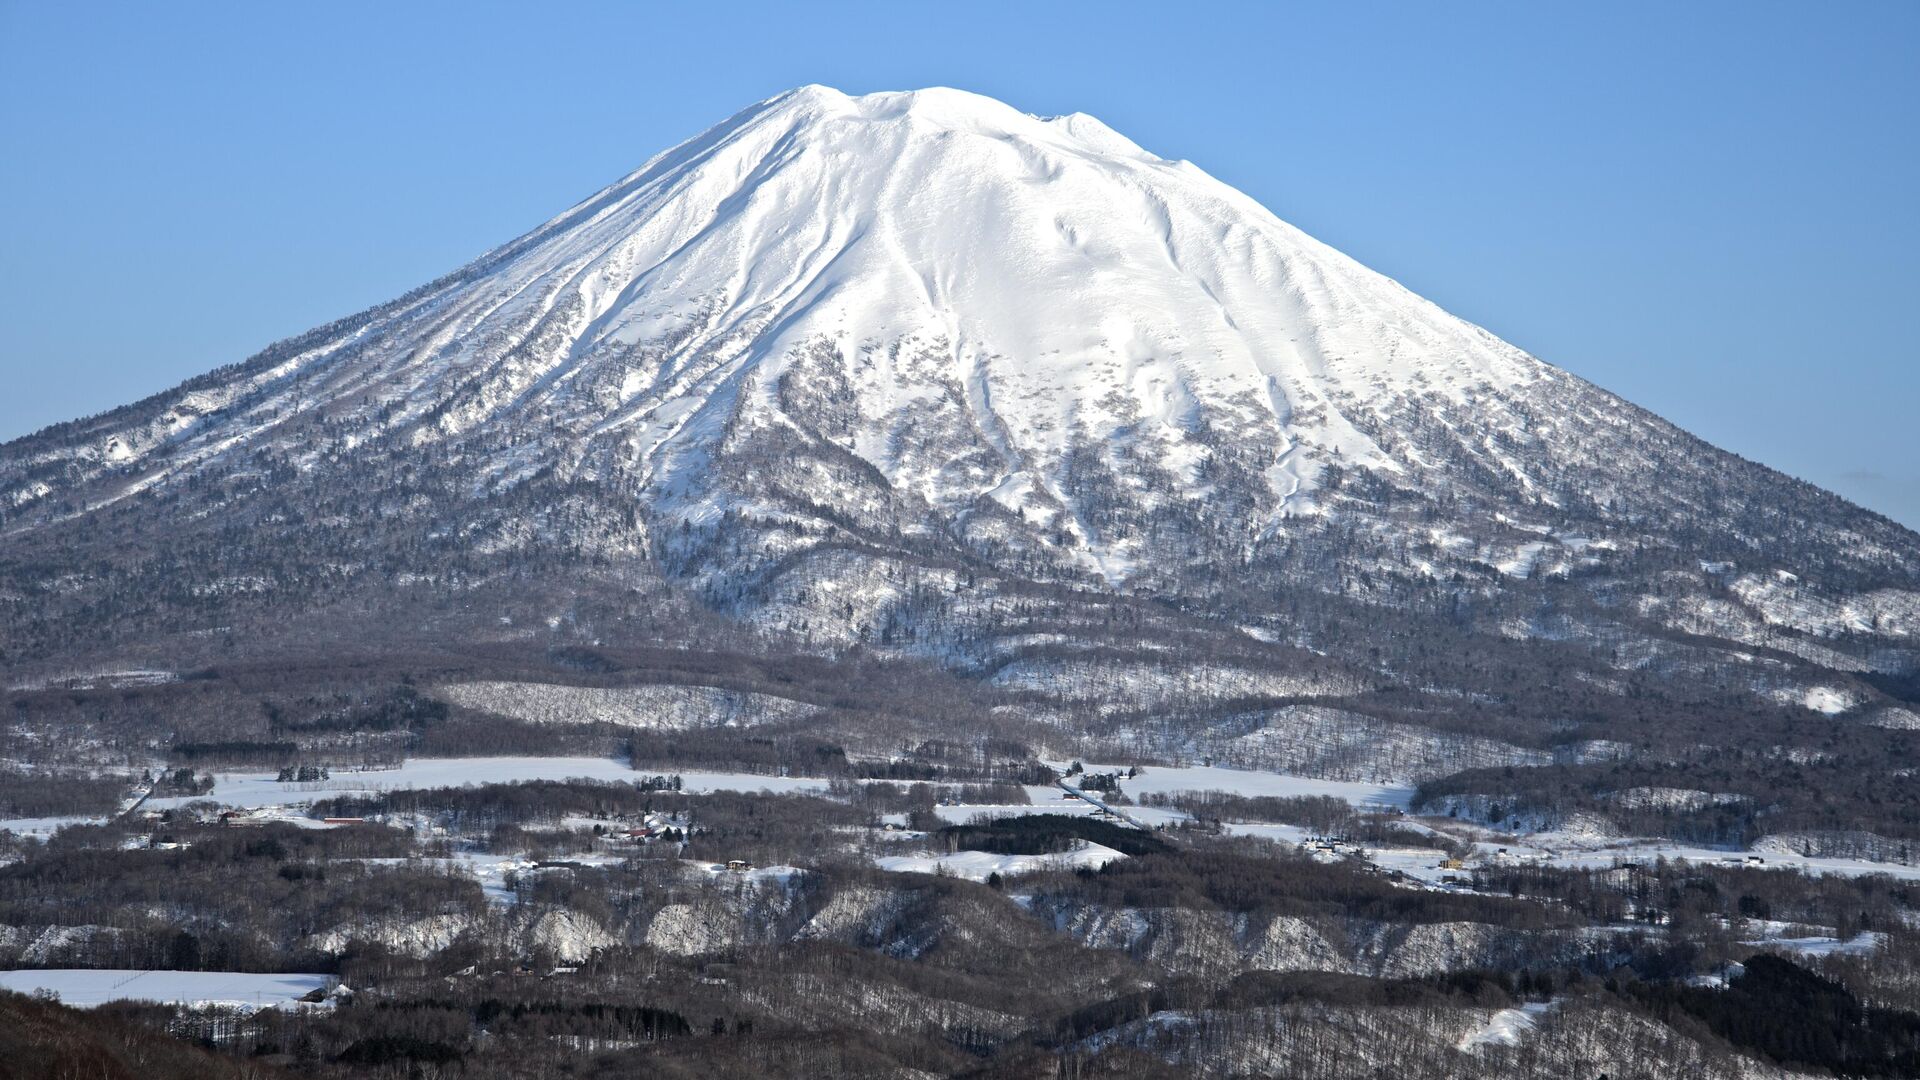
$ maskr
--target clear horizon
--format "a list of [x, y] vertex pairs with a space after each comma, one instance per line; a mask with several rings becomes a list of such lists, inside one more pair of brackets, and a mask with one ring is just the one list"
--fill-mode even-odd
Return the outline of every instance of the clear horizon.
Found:
[[955, 12], [844, 4], [827, 15], [748, 3], [724, 18], [684, 9], [588, 4], [557, 11], [487, 4], [275, 10], [233, 5], [40, 7], [0, 0], [1, 275], [10, 303], [0, 326], [0, 440], [127, 403], [415, 287], [508, 240], [751, 102], [811, 81], [854, 93], [952, 84], [1039, 114], [1088, 111], [1158, 155], [1190, 159], [1307, 231], [1463, 317], [1728, 449], [1833, 490], [1911, 527], [1920, 526], [1920, 446], [1913, 432], [1920, 360], [1904, 314], [1920, 281], [1920, 64], [1920, 7], [1886, 3], [1822, 12], [1771, 5], [1626, 6], [1590, 12], [1501, 5], [1372, 7], [1363, 12], [1233, 5], [1181, 22], [1148, 5], [992, 6]]

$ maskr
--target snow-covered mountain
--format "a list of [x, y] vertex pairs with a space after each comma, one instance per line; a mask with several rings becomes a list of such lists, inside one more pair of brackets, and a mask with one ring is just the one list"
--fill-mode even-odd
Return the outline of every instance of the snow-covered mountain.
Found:
[[[1092, 527], [1071, 486], [1068, 459], [1090, 444], [1138, 457], [1180, 502], [1202, 505], [1214, 494], [1205, 432], [1220, 426], [1267, 445], [1265, 519], [1311, 511], [1319, 476], [1336, 460], [1401, 475], [1433, 465], [1366, 435], [1422, 394], [1492, 411], [1496, 427], [1518, 426], [1504, 406], [1512, 389], [1555, 379], [1556, 372], [1312, 240], [1190, 164], [1156, 158], [1085, 114], [1042, 119], [952, 89], [852, 97], [810, 86], [751, 108], [434, 288], [242, 377], [183, 396], [150, 422], [75, 451], [107, 468], [140, 467], [148, 484], [238, 449], [313, 454], [275, 429], [323, 404], [350, 406], [348, 448], [401, 433], [416, 448], [462, 442], [492, 425], [534, 423], [543, 434], [538, 450], [496, 455], [491, 472], [509, 479], [536, 466], [637, 472], [650, 501], [703, 502], [705, 452], [731, 422], [780, 423], [782, 390], [843, 392], [846, 408], [826, 437], [879, 471], [894, 488], [955, 512], [983, 497], [1052, 522], [1084, 544], [1087, 566], [1120, 580], [1142, 541]], [[218, 409], [240, 422], [200, 423]]]
[[751, 107], [447, 278], [140, 403], [0, 446], [0, 592], [14, 660], [51, 663], [77, 650], [136, 650], [239, 624], [283, 633], [289, 609], [352, 640], [368, 626], [479, 639], [666, 640], [663, 624], [745, 628], [760, 648], [833, 653], [853, 645], [927, 658], [990, 683], [1104, 709], [1200, 710], [1219, 702], [1409, 691], [1523, 696], [1546, 688], [1514, 669], [1549, 670], [1601, 699], [1639, 692], [1649, 679], [1688, 698], [1737, 693], [1825, 712], [1892, 708], [1882, 691], [1920, 663], [1920, 536], [1818, 489], [1727, 454], [1455, 317], [1292, 227], [1190, 163], [1160, 159], [1086, 114], [1039, 118], [984, 97], [948, 89], [858, 96], [807, 86]]

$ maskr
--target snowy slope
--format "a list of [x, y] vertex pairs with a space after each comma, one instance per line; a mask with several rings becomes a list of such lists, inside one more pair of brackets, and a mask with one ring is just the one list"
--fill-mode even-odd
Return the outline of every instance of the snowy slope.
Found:
[[[598, 457], [639, 472], [657, 497], [698, 485], [703, 451], [738, 415], [777, 424], [782, 385], [822, 377], [808, 363], [826, 354], [852, 394], [852, 414], [834, 439], [901, 487], [953, 507], [985, 494], [1011, 509], [1049, 515], [1074, 503], [1064, 471], [1073, 448], [1089, 441], [1149, 449], [1179, 498], [1207, 497], [1205, 426], [1222, 426], [1267, 448], [1265, 511], [1303, 509], [1329, 456], [1397, 471], [1419, 464], [1386, 453], [1347, 419], [1346, 410], [1382, 411], [1418, 387], [1465, 403], [1487, 390], [1555, 378], [1552, 370], [1307, 237], [1189, 163], [1158, 159], [1085, 114], [1039, 119], [978, 95], [942, 89], [851, 97], [815, 85], [763, 102], [670, 152], [459, 275], [458, 281], [224, 386], [187, 391], [138, 430], [111, 430], [70, 456], [141, 474], [124, 493], [214, 458], [267, 445], [312, 460], [279, 431], [285, 416], [352, 399], [380, 402], [379, 414], [350, 416], [349, 445], [399, 431], [416, 447], [445, 442], [502, 419], [538, 416], [567, 439], [493, 454], [488, 469], [509, 478], [556, 459], [579, 470]], [[927, 428], [960, 430], [981, 454], [959, 468], [927, 440]], [[1103, 565], [1125, 567], [1125, 546], [1091, 537]], [[6, 493], [15, 505], [35, 500], [30, 483]]]
[[[273, 631], [328, 597], [396, 597], [421, 634], [532, 643], [594, 640], [710, 612], [786, 649], [831, 653], [856, 644], [926, 657], [1000, 687], [1137, 710], [1252, 698], [1346, 698], [1439, 654], [1391, 655], [1434, 629], [1588, 648], [1586, 684], [1612, 688], [1618, 671], [1874, 716], [1886, 705], [1852, 675], [1920, 666], [1920, 537], [1824, 492], [1731, 456], [1449, 314], [1296, 229], [1190, 163], [1160, 159], [1087, 115], [1043, 118], [955, 89], [850, 96], [816, 85], [754, 105], [450, 276], [150, 399], [0, 446], [0, 612], [17, 655], [51, 669], [66, 648], [146, 629], [207, 635], [235, 623]], [[448, 693], [473, 706], [544, 716], [549, 698], [631, 712], [621, 695], [535, 692], [483, 681]], [[1429, 621], [1357, 646], [1352, 628], [1314, 629], [1358, 606]], [[1121, 595], [1165, 602], [1151, 617], [1109, 609]], [[365, 624], [326, 624], [345, 641], [360, 641]], [[1455, 676], [1406, 678], [1423, 693]]]

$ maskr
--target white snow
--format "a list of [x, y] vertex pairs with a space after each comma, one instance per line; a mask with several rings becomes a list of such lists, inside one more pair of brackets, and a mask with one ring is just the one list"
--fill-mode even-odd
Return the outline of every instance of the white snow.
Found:
[[463, 914], [439, 914], [419, 918], [358, 920], [309, 937], [304, 944], [323, 953], [340, 954], [354, 941], [374, 941], [399, 954], [423, 959], [446, 948], [474, 925], [475, 920]]
[[97, 824], [101, 820], [97, 817], [81, 816], [57, 816], [49, 817], [0, 819], [0, 831], [9, 831], [22, 836], [46, 837], [64, 826], [80, 824]]
[[[719, 791], [754, 792], [764, 791], [776, 794], [801, 794], [826, 792], [831, 782], [822, 778], [794, 777], [777, 777], [748, 773], [720, 772], [680, 772], [684, 791], [698, 793]], [[659, 771], [671, 773], [671, 769]]]
[[259, 973], [104, 969], [43, 969], [0, 972], [0, 988], [28, 995], [42, 990], [57, 993], [62, 1004], [85, 1008], [119, 1000], [135, 1000], [165, 1003], [229, 1005], [243, 1007], [266, 1007], [292, 1002], [314, 990], [327, 988], [333, 977], [325, 974]]
[[[984, 96], [943, 88], [853, 96], [809, 85], [757, 104], [665, 153], [472, 268], [467, 276], [262, 371], [181, 396], [154, 426], [102, 433], [94, 454], [148, 470], [120, 487], [120, 497], [275, 438], [276, 420], [320, 400], [380, 402], [354, 414], [346, 445], [398, 432], [419, 446], [455, 439], [515, 410], [538, 414], [544, 447], [491, 447], [485, 470], [509, 483], [539, 469], [543, 454], [573, 462], [604, 452], [646, 479], [643, 497], [691, 517], [714, 508], [687, 483], [730, 423], [776, 423], [781, 386], [817, 361], [853, 390], [842, 445], [876, 467], [894, 487], [953, 511], [986, 496], [1073, 534], [1072, 558], [1116, 582], [1140, 571], [1139, 539], [1090, 529], [1065, 480], [1067, 456], [1086, 445], [1157, 461], [1171, 499], [1205, 501], [1209, 430], [1267, 456], [1260, 525], [1314, 512], [1319, 479], [1331, 463], [1401, 474], [1431, 467], [1410, 450], [1388, 451], [1363, 432], [1392, 423], [1416, 396], [1470, 408], [1494, 428], [1521, 429], [1526, 415], [1501, 391], [1558, 379], [1551, 368], [1306, 235], [1191, 163], [1155, 157], [1090, 117], [1041, 119]], [[985, 464], [954, 470], [955, 445], [903, 435], [933, 429], [964, 431]]]
[[1521, 579], [1530, 578], [1542, 554], [1550, 547], [1549, 543], [1536, 541], [1522, 544], [1514, 550], [1512, 554], [1494, 565], [1503, 575]]
[[1823, 638], [1853, 633], [1873, 633], [1908, 637], [1920, 631], [1920, 593], [1896, 589], [1881, 589], [1858, 594], [1834, 595], [1810, 587], [1797, 576], [1781, 570], [1769, 575], [1745, 574], [1732, 581], [1728, 587], [1739, 598], [1757, 610], [1767, 623], [1791, 627]]
[[728, 870], [724, 864], [689, 862], [713, 877], [730, 880], [773, 884], [785, 887], [809, 873], [806, 869], [788, 865], [765, 866], [742, 871]]
[[981, 881], [996, 873], [1006, 876], [1046, 869], [1097, 868], [1117, 859], [1127, 858], [1123, 853], [1090, 841], [1078, 841], [1073, 849], [1063, 853], [1040, 855], [1003, 855], [977, 851], [961, 851], [949, 854], [923, 854], [878, 857], [874, 861], [881, 869], [898, 872], [941, 873]]
[[1885, 934], [1863, 930], [1852, 938], [1843, 940], [1833, 936], [1792, 937], [1769, 935], [1742, 943], [1756, 947], [1771, 947], [1809, 956], [1853, 955], [1869, 953], [1880, 947], [1885, 940]]
[[[1059, 787], [1047, 785], [1025, 787], [1029, 802], [1025, 804], [958, 804], [937, 806], [934, 811], [943, 821], [960, 824], [981, 820], [1039, 814], [1075, 816], [1097, 816], [1099, 808], [1084, 800], [1070, 797]], [[1131, 817], [1145, 825], [1156, 826], [1187, 820], [1187, 815], [1179, 811], [1152, 807], [1128, 806], [1122, 808]]]
[[[1750, 853], [1690, 845], [1662, 839], [1612, 836], [1571, 827], [1516, 835], [1501, 834], [1448, 819], [1403, 817], [1397, 820], [1402, 827], [1445, 833], [1472, 841], [1473, 852], [1465, 861], [1468, 868], [1480, 863], [1529, 863], [1575, 869], [1605, 870], [1624, 862], [1651, 863], [1658, 859], [1720, 865], [1732, 863], [1759, 870], [1841, 876], [1883, 875], [1907, 881], [1920, 881], [1920, 866], [1856, 858], [1809, 856], [1768, 850], [1757, 864], [1747, 862]], [[1469, 871], [1443, 867], [1446, 853], [1426, 846], [1401, 848], [1365, 845], [1365, 860], [1386, 870], [1398, 871], [1427, 886], [1438, 887], [1450, 876], [1465, 877]], [[1269, 823], [1226, 823], [1225, 828], [1230, 834], [1265, 838], [1281, 844], [1299, 844], [1308, 838], [1308, 829]]]
[[1837, 688], [1822, 686], [1808, 689], [1801, 698], [1801, 702], [1807, 709], [1829, 715], [1838, 715], [1853, 707], [1855, 700], [1853, 696]]
[[672, 730], [801, 719], [815, 711], [811, 706], [765, 694], [735, 692], [703, 686], [659, 685], [607, 688], [524, 682], [482, 681], [446, 684], [435, 689], [436, 695], [456, 704], [540, 723], [615, 723], [630, 726]]
[[[647, 776], [676, 774], [674, 767], [636, 768], [619, 759], [590, 757], [507, 757], [413, 758], [393, 770], [335, 771], [328, 780], [304, 784], [279, 782], [274, 773], [216, 773], [214, 789], [206, 796], [150, 799], [146, 808], [165, 809], [205, 800], [242, 808], [298, 805], [349, 794], [369, 794], [383, 791], [573, 779], [634, 783]], [[729, 791], [791, 793], [825, 791], [829, 785], [825, 779], [782, 777], [727, 772], [679, 772], [685, 792]]]
[[178, 675], [172, 671], [147, 669], [86, 672], [70, 672], [39, 677], [9, 684], [8, 689], [13, 691], [55, 688], [78, 689], [117, 689], [156, 686], [178, 681]]
[[[1650, 838], [1617, 838], [1567, 830], [1549, 830], [1499, 840], [1496, 845], [1507, 848], [1509, 858], [1520, 861], [1538, 861], [1548, 865], [1590, 869], [1606, 869], [1621, 861], [1649, 862], [1661, 858], [1707, 864], [1746, 863], [1747, 853]], [[1776, 871], [1797, 871], [1812, 875], [1860, 876], [1882, 874], [1905, 880], [1920, 881], [1920, 866], [1851, 858], [1814, 856], [1769, 852], [1755, 868]], [[1439, 857], [1435, 852], [1425, 852], [1425, 865], [1395, 866], [1429, 881], [1439, 874], [1432, 865]], [[1493, 854], [1496, 843], [1483, 840], [1476, 844], [1479, 858]]]
[[1226, 822], [1221, 826], [1228, 835], [1257, 837], [1284, 844], [1303, 844], [1311, 838], [1311, 830], [1297, 826], [1273, 823], [1255, 822]]
[[1124, 778], [1127, 766], [1088, 765], [1087, 772], [1122, 771], [1121, 790], [1137, 801], [1142, 795], [1200, 791], [1212, 791], [1244, 796], [1327, 796], [1342, 799], [1356, 806], [1407, 808], [1415, 791], [1410, 786], [1327, 780], [1276, 773], [1205, 766], [1170, 767], [1143, 766], [1138, 777]]
[[1458, 1045], [1461, 1050], [1468, 1051], [1487, 1046], [1517, 1046], [1524, 1035], [1532, 1030], [1540, 1017], [1554, 1007], [1554, 1002], [1533, 1002], [1495, 1012], [1485, 1026], [1466, 1035]]
[[1874, 726], [1898, 730], [1920, 730], [1920, 713], [1895, 706], [1887, 706], [1864, 718], [1866, 722]]

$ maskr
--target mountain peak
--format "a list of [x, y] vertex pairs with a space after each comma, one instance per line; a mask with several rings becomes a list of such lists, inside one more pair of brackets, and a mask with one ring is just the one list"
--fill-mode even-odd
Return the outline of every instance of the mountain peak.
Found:
[[871, 124], [912, 124], [927, 132], [957, 132], [1005, 140], [1020, 140], [1071, 147], [1084, 153], [1112, 155], [1161, 161], [1098, 119], [1082, 112], [1046, 117], [1026, 113], [995, 98], [946, 86], [850, 95], [829, 86], [810, 84], [782, 93], [746, 110], [737, 119], [770, 121], [789, 120], [799, 125], [850, 121]]
[[[257, 445], [280, 446], [288, 413], [336, 411], [356, 416], [354, 442], [397, 441], [410, 448], [488, 445], [525, 424], [553, 434], [543, 457], [564, 472], [630, 473], [661, 512], [698, 518], [714, 511], [698, 480], [720, 437], [744, 423], [778, 423], [798, 398], [830, 383], [848, 404], [831, 442], [912, 498], [954, 514], [985, 500], [1054, 531], [1084, 568], [1114, 583], [1141, 566], [1143, 540], [1095, 524], [1073, 490], [1090, 445], [1145, 457], [1152, 489], [1193, 513], [1228, 516], [1257, 545], [1289, 517], [1317, 513], [1321, 476], [1337, 465], [1406, 478], [1431, 466], [1395, 429], [1432, 407], [1472, 407], [1479, 422], [1520, 428], [1513, 392], [1557, 373], [1310, 238], [1199, 169], [1158, 158], [1083, 112], [1042, 119], [985, 96], [943, 87], [855, 96], [809, 84], [745, 109], [427, 292], [243, 381], [211, 391], [212, 401], [251, 403], [217, 433], [201, 421], [208, 393], [171, 410], [157, 427], [114, 433], [99, 458], [125, 470], [168, 448], [133, 490]], [[1220, 496], [1221, 439], [1232, 439], [1240, 473], [1232, 500]], [[524, 451], [486, 450], [492, 475], [525, 475]], [[36, 488], [11, 493], [27, 503], [46, 495]]]
[[[1203, 170], [1153, 156], [1087, 114], [1040, 117], [949, 87], [859, 95], [807, 85], [748, 108], [445, 279], [128, 409], [11, 446], [0, 462], [0, 501], [12, 520], [63, 520], [211, 475], [294, 477], [353, 467], [354, 460], [451, 462], [476, 498], [554, 482], [605, 488], [646, 542], [747, 517], [782, 523], [742, 560], [777, 559], [850, 534], [871, 545], [941, 537], [976, 559], [1042, 561], [1048, 574], [1133, 590], [1215, 578], [1221, 566], [1257, 567], [1354, 529], [1391, 548], [1383, 562], [1341, 572], [1422, 587], [1457, 574], [1524, 579], [1570, 565], [1605, 565], [1610, 528], [1641, 537], [1654, 521], [1690, 529], [1698, 501], [1649, 487], [1648, 477], [1710, 479], [1718, 459], [1662, 422], [1529, 356], [1302, 233]], [[1912, 541], [1872, 529], [1878, 540], [1832, 557], [1887, 562]], [[1538, 538], [1582, 520], [1578, 556]], [[1491, 523], [1508, 535], [1487, 545], [1464, 540]]]

